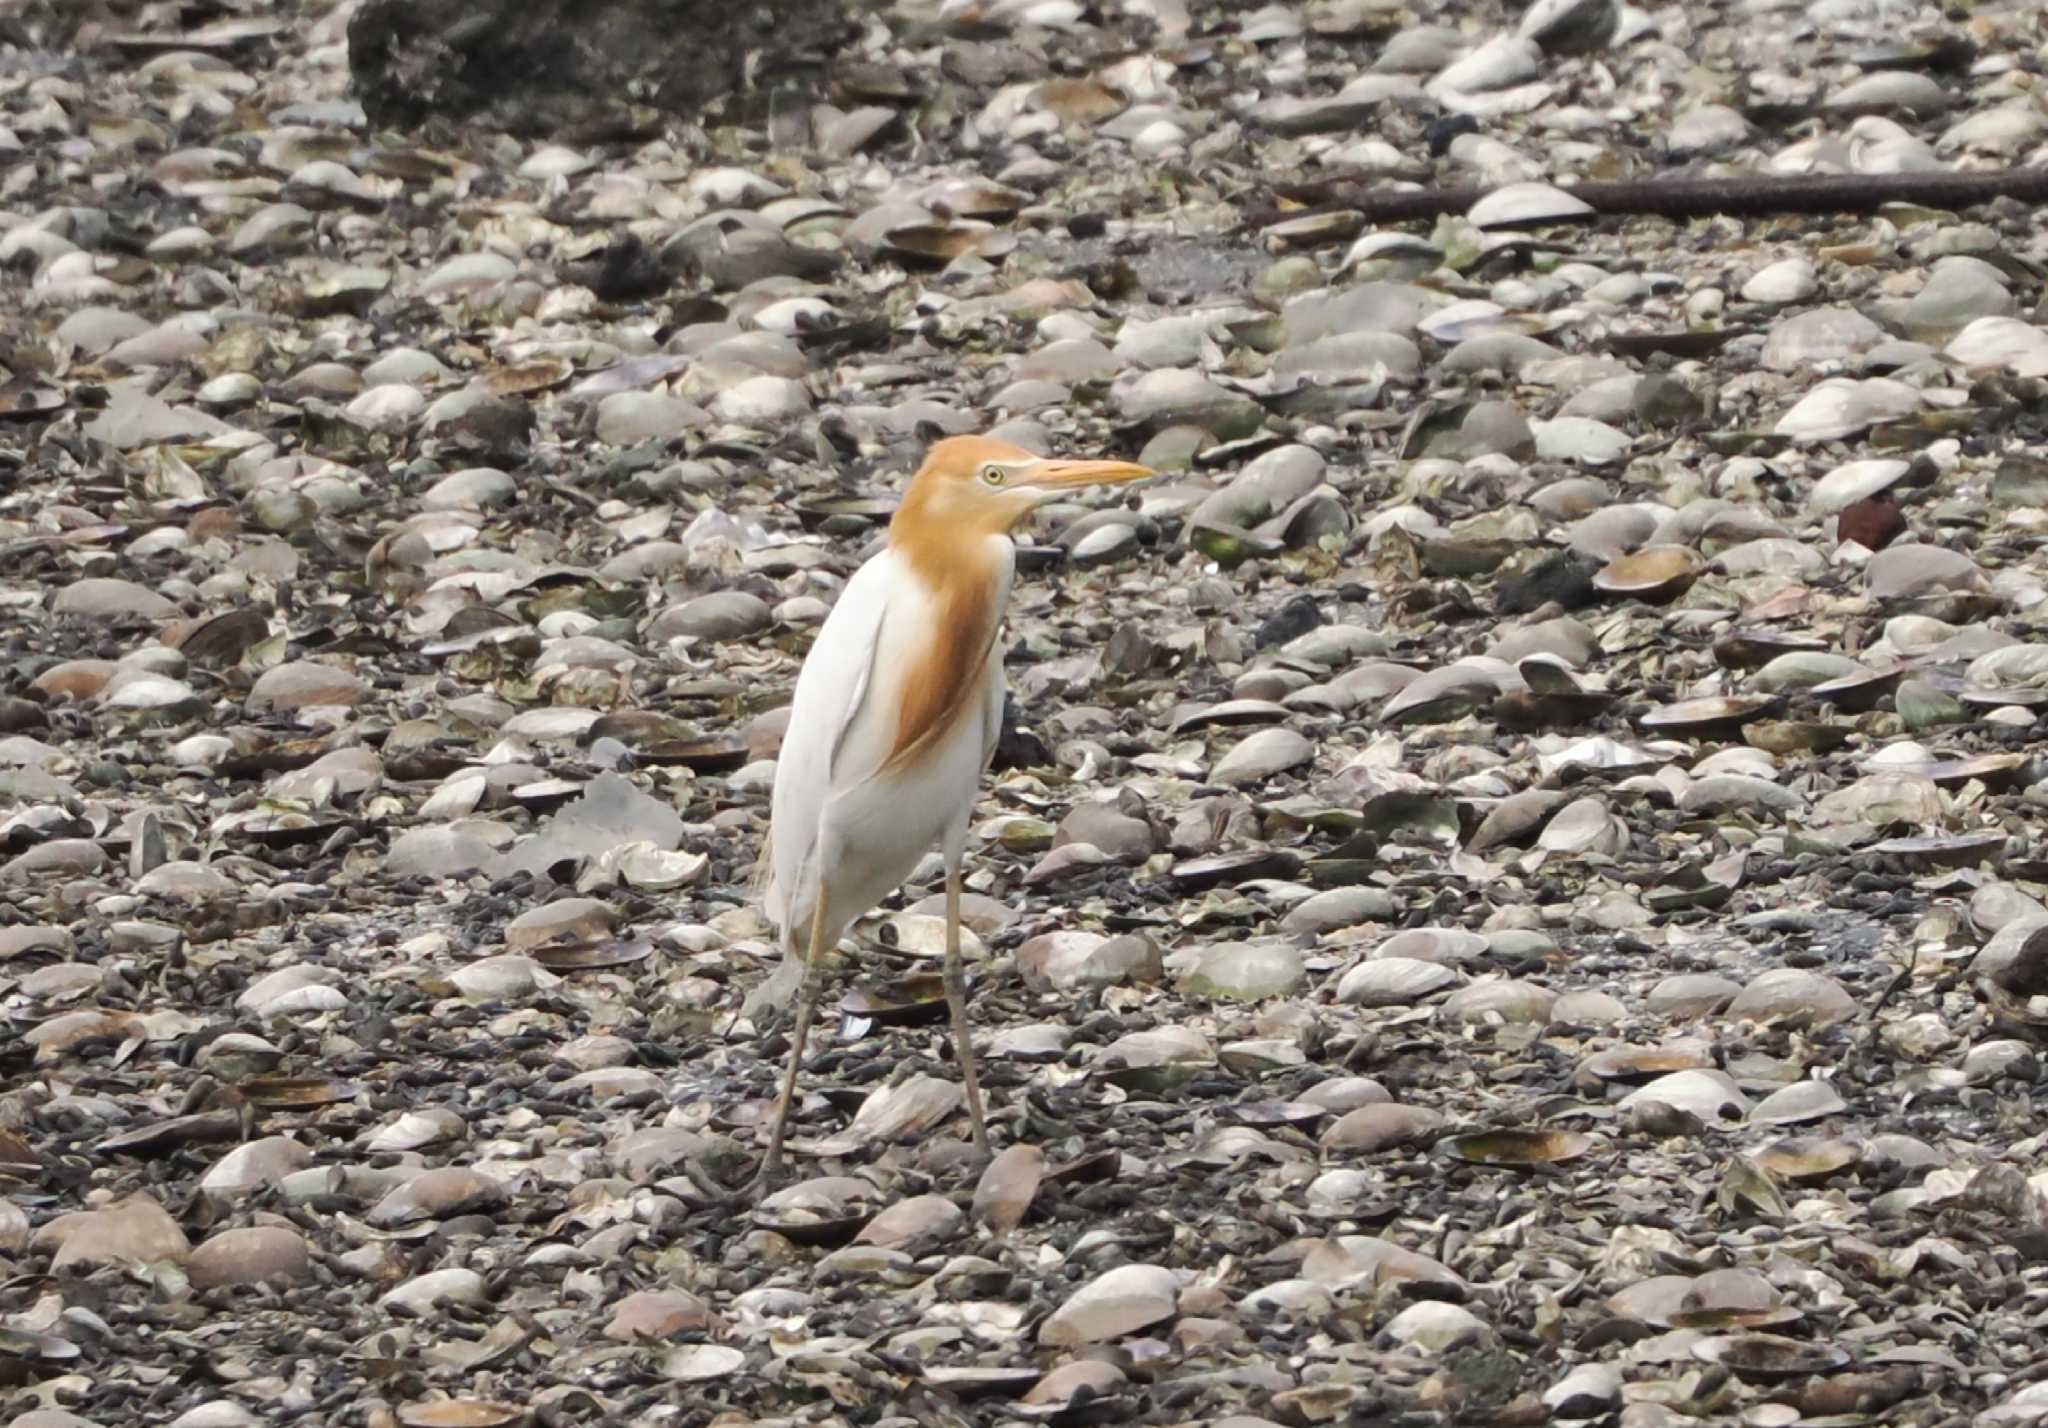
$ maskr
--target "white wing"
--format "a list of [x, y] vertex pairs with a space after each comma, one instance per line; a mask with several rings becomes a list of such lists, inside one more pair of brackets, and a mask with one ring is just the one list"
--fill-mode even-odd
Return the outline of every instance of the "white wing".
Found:
[[[985, 773], [991, 763], [1000, 737], [1006, 700], [1007, 684], [1005, 668], [1007, 645], [999, 628], [988, 655], [988, 686], [981, 715], [983, 739], [981, 768]], [[997, 609], [1000, 619], [1006, 616], [1015, 573], [1014, 548], [1007, 540], [998, 565]]]
[[845, 737], [873, 691], [873, 676], [884, 620], [897, 575], [895, 559], [886, 550], [862, 565], [849, 580], [818, 634], [799, 674], [787, 728], [778, 758], [771, 808], [769, 882], [764, 899], [765, 911], [789, 939], [791, 916], [806, 909], [817, 878], [815, 859], [821, 812], [833, 789], [834, 765]]
[[988, 686], [982, 711], [982, 751], [981, 768], [985, 772], [992, 762], [1001, 734], [1006, 701], [1007, 684], [1004, 667], [1006, 648], [1004, 642], [999, 639], [990, 652]]

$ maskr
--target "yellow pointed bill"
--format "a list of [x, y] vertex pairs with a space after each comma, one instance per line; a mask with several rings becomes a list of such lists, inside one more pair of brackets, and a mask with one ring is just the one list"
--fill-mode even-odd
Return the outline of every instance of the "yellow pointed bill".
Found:
[[1060, 490], [1098, 484], [1122, 484], [1158, 474], [1151, 469], [1135, 463], [1111, 460], [1047, 459], [1033, 464], [1023, 475], [1025, 482], [1034, 487], [1047, 490]]

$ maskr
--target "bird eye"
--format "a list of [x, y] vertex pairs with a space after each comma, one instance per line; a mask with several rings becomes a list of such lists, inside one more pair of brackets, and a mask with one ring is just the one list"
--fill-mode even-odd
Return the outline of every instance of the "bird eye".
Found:
[[980, 470], [980, 477], [987, 485], [1000, 487], [1004, 483], [1007, 477], [1007, 473], [1003, 467], [995, 464], [987, 464]]

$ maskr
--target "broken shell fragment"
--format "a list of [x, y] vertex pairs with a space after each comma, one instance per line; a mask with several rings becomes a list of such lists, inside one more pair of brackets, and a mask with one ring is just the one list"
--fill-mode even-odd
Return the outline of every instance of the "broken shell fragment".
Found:
[[1441, 1143], [1457, 1158], [1475, 1164], [1516, 1168], [1527, 1168], [1564, 1162], [1584, 1155], [1593, 1145], [1592, 1138], [1582, 1133], [1550, 1129], [1546, 1130], [1496, 1130], [1452, 1137]]
[[1667, 604], [1686, 592], [1705, 570], [1705, 563], [1695, 551], [1683, 546], [1655, 546], [1611, 561], [1593, 576], [1593, 587], [1609, 594], [1641, 600], [1650, 604]]

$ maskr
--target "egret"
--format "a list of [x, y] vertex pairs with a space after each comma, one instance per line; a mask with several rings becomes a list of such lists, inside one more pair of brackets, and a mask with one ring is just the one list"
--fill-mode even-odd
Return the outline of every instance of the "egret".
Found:
[[904, 493], [883, 548], [850, 578], [801, 667], [773, 786], [764, 905], [785, 952], [772, 996], [786, 997], [789, 977], [800, 970], [801, 993], [762, 1177], [778, 1173], [796, 1081], [824, 980], [824, 955], [853, 923], [901, 883], [935, 845], [943, 851], [945, 871], [945, 991], [975, 1144], [985, 1153], [988, 1142], [968, 1027], [961, 956], [961, 877], [970, 812], [999, 735], [1006, 689], [999, 629], [1013, 583], [1016, 555], [1009, 535], [1039, 504], [1058, 493], [1093, 484], [1129, 482], [1155, 473], [1124, 461], [1045, 459], [1009, 441], [964, 435], [935, 442]]

